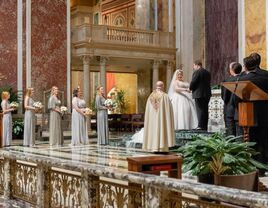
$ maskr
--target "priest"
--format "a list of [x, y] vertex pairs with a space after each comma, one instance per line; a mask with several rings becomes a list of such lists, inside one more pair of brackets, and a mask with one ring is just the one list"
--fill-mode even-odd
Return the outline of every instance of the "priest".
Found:
[[161, 81], [157, 81], [156, 85], [156, 89], [152, 92], [147, 101], [145, 115], [144, 126], [143, 149], [154, 152], [168, 152], [169, 147], [175, 146], [175, 139], [173, 111], [171, 102], [168, 96], [164, 91], [164, 83]]

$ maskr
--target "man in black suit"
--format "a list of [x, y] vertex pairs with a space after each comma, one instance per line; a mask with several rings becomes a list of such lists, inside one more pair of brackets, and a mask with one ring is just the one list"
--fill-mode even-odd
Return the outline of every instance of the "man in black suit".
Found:
[[261, 58], [261, 56], [257, 53], [253, 52], [255, 53], [251, 53], [250, 56], [251, 57], [253, 58], [256, 64], [256, 71], [260, 74], [266, 76], [268, 76], [268, 71], [260, 68]]
[[[256, 143], [255, 147], [256, 151], [260, 152], [260, 154], [256, 155], [255, 158], [257, 161], [268, 164], [268, 101], [266, 100], [264, 101], [253, 101], [254, 105], [254, 126], [250, 127], [249, 136], [249, 140]], [[268, 93], [268, 76], [265, 76], [258, 66], [258, 62], [251, 56], [244, 58], [244, 65], [246, 74], [240, 77], [239, 81], [247, 80], [253, 82], [257, 86], [267, 93]], [[260, 176], [264, 175], [265, 171], [260, 169]]]
[[[238, 120], [237, 115], [235, 118], [236, 113], [236, 109], [234, 104], [233, 99], [234, 94], [230, 91], [224, 87], [222, 85], [221, 92], [221, 96], [224, 102], [224, 118], [226, 130], [226, 135], [233, 135], [237, 136], [242, 134], [241, 129], [238, 125]], [[242, 70], [242, 65], [236, 62], [232, 62], [229, 66], [229, 72], [230, 76], [223, 81], [226, 82], [230, 82], [235, 81], [239, 78], [238, 77]]]
[[197, 129], [207, 130], [208, 120], [208, 106], [211, 95], [211, 89], [210, 85], [211, 77], [210, 72], [203, 68], [202, 66], [202, 62], [200, 61], [195, 61], [193, 66], [194, 68], [194, 72], [192, 76], [192, 80], [189, 88], [192, 92], [192, 96], [194, 100], [195, 99], [196, 108], [198, 120], [198, 125]]

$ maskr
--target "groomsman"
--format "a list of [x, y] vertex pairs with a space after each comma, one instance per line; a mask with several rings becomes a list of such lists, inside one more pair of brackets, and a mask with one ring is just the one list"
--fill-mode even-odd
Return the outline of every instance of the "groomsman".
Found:
[[[238, 123], [238, 118], [233, 98], [235, 95], [224, 87], [222, 85], [221, 92], [221, 96], [224, 102], [224, 118], [226, 130], [226, 134], [229, 135], [233, 135], [237, 136], [242, 134], [241, 128], [239, 128]], [[240, 74], [242, 70], [242, 65], [236, 62], [232, 62], [229, 66], [229, 72], [230, 76], [223, 81], [226, 82], [230, 82], [235, 81], [240, 78], [239, 77]]]
[[[250, 127], [249, 134], [249, 140], [252, 142], [256, 142], [255, 148], [260, 154], [254, 156], [256, 160], [263, 163], [268, 164], [268, 103], [267, 99], [262, 101], [253, 101], [254, 107], [254, 126]], [[259, 64], [254, 57], [251, 56], [244, 58], [245, 74], [239, 78], [239, 81], [250, 81], [267, 93], [268, 93], [268, 87], [267, 83], [268, 81], [268, 77], [264, 75], [264, 70], [260, 72]], [[260, 169], [259, 174], [260, 176], [264, 176], [265, 170]]]
[[207, 130], [208, 120], [208, 106], [211, 95], [211, 89], [210, 85], [211, 77], [210, 72], [203, 68], [202, 66], [202, 62], [200, 61], [195, 61], [193, 65], [194, 69], [194, 72], [192, 76], [192, 80], [190, 84], [190, 89], [192, 92], [193, 99], [195, 99], [196, 108], [198, 120], [198, 125], [197, 129]]

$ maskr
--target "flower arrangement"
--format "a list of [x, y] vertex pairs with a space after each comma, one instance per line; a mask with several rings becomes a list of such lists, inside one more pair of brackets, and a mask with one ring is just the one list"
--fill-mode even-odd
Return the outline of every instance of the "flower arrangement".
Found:
[[89, 108], [85, 108], [84, 111], [86, 115], [91, 115], [92, 114], [92, 110]]
[[61, 106], [60, 109], [61, 113], [64, 114], [68, 111], [67, 107], [63, 106]]
[[19, 103], [14, 101], [10, 103], [10, 107], [14, 109], [17, 109], [19, 107]]
[[42, 103], [38, 101], [39, 102], [34, 102], [33, 107], [39, 110], [43, 108], [43, 107]]
[[110, 99], [106, 99], [104, 103], [105, 106], [109, 108], [114, 108], [118, 105], [117, 104], [114, 100]]

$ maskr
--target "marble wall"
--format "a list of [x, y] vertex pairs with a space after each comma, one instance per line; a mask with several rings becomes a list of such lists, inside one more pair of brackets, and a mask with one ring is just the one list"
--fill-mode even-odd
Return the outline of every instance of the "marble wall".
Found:
[[66, 41], [67, 37], [67, 27], [66, 29], [67, 21], [66, 17], [67, 5], [66, 0], [59, 0], [55, 1], [51, 0], [34, 0], [32, 3], [31, 31], [32, 57], [32, 72], [31, 76], [32, 82], [32, 86], [35, 87], [36, 96], [38, 100], [41, 100], [43, 95], [43, 91], [48, 89], [55, 85], [59, 87], [59, 89], [64, 91], [66, 96], [67, 74], [67, 45]]
[[[31, 19], [31, 79], [32, 85], [36, 90], [35, 99], [42, 101], [43, 95], [43, 91], [48, 89], [53, 85], [57, 85], [60, 89], [65, 91], [66, 95], [67, 77], [67, 46], [66, 42], [67, 36], [67, 15], [67, 0], [59, 0], [55, 1], [51, 0], [32, 0], [31, 9], [32, 14]], [[17, 89], [17, 11], [17, 0], [2, 0], [0, 3], [0, 56], [0, 87], [6, 85], [10, 85], [15, 89]], [[24, 90], [26, 85], [26, 0], [23, 0], [23, 50], [23, 84]]]
[[245, 51], [246, 55], [248, 55], [253, 52], [258, 52], [262, 57], [261, 67], [263, 68], [267, 68], [266, 59], [266, 10], [265, 3], [266, 5], [266, 0], [245, 0], [245, 35], [246, 33], [245, 40]]
[[211, 72], [212, 78], [212, 84], [219, 84], [224, 79], [226, 71], [230, 62], [234, 61], [238, 61], [238, 1], [236, 0], [229, 1], [229, 0], [216, 1], [212, 0], [205, 0], [205, 7], [206, 15], [205, 13], [206, 29], [206, 52], [205, 56], [206, 62], [206, 68]]
[[0, 87], [7, 85], [12, 86], [15, 90], [17, 87], [17, 1], [13, 0], [0, 0], [0, 32], [1, 30], [0, 37]]
[[137, 75], [138, 73], [138, 86], [139, 86], [137, 94], [138, 98], [138, 112], [136, 113], [143, 113], [145, 112], [146, 104], [148, 98], [151, 92], [151, 84], [152, 80], [151, 79], [152, 77], [151, 70], [145, 69], [139, 69]]

